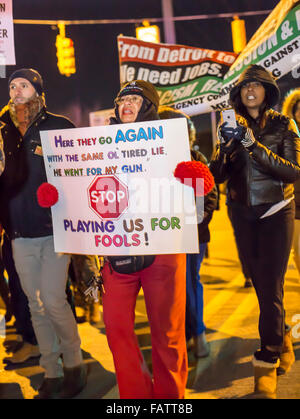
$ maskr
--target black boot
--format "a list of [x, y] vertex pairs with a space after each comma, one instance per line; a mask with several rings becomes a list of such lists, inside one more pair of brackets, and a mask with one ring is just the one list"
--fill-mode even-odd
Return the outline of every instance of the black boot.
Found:
[[58, 399], [62, 388], [63, 381], [63, 377], [59, 377], [55, 378], [44, 378], [43, 382], [41, 386], [38, 391], [39, 391], [38, 395], [37, 395], [33, 398], [38, 399]]
[[61, 393], [60, 394], [60, 398], [65, 399], [69, 399], [74, 397], [80, 393], [86, 385], [87, 381], [87, 370], [86, 365], [82, 364], [73, 368], [64, 368], [64, 379]]

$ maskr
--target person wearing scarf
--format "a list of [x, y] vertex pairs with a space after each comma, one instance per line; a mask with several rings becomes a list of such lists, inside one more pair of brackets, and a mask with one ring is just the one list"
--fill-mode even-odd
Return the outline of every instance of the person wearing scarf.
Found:
[[42, 77], [36, 70], [26, 68], [15, 71], [9, 78], [8, 83], [10, 100], [7, 106], [1, 111], [0, 120], [5, 125], [1, 128], [6, 162], [4, 171], [0, 179], [0, 192], [1, 196], [0, 221], [12, 243], [13, 257], [22, 287], [28, 299], [32, 322], [41, 355], [40, 364], [45, 369], [45, 375], [37, 397], [42, 399], [61, 398], [70, 398], [79, 393], [86, 384], [86, 371], [83, 362], [77, 325], [65, 292], [69, 262], [69, 255], [55, 253], [54, 248], [51, 208], [42, 208], [38, 203], [36, 192], [39, 186], [46, 181], [46, 177], [40, 135], [41, 130], [74, 128], [74, 124], [65, 117], [47, 112]]

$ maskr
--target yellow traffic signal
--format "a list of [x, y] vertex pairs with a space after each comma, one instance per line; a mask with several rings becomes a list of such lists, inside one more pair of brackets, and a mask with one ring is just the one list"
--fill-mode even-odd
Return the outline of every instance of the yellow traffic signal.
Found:
[[144, 21], [142, 26], [136, 28], [136, 38], [143, 41], [156, 43], [160, 43], [160, 31], [158, 26], [156, 25], [150, 25], [149, 21]]
[[234, 20], [231, 22], [232, 36], [233, 45], [233, 49], [235, 53], [240, 53], [245, 47], [247, 43], [246, 37], [245, 22], [244, 20], [240, 20], [238, 16], [234, 16]]
[[56, 36], [57, 62], [58, 68], [60, 73], [68, 77], [72, 74], [76, 74], [75, 56], [74, 47], [72, 39], [65, 37], [64, 24], [59, 26], [60, 33]]

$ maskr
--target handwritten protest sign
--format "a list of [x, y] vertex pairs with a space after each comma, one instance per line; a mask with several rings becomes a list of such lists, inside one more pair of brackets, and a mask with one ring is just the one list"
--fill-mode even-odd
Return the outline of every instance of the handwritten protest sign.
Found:
[[182, 184], [174, 178], [173, 172], [178, 162], [190, 160], [190, 154], [186, 119], [175, 119], [106, 126], [61, 130], [41, 131], [42, 146], [48, 182], [57, 188], [59, 195], [59, 202], [52, 207], [55, 249], [56, 252], [108, 255], [122, 255], [189, 253], [198, 253], [197, 225], [194, 192], [190, 186]]
[[0, 4], [0, 65], [16, 65], [15, 57], [14, 38], [13, 23], [12, 0], [3, 0]]

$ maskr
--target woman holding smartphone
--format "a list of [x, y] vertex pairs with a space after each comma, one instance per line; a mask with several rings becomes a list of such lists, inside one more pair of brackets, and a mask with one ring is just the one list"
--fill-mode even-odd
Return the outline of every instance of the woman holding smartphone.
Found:
[[227, 202], [232, 218], [232, 223], [237, 244], [245, 256], [258, 300], [260, 310], [259, 329], [261, 347], [254, 355], [253, 361], [255, 377], [255, 398], [276, 398], [277, 376], [288, 371], [295, 359], [292, 347], [290, 331], [285, 324], [285, 314], [283, 302], [284, 279], [292, 243], [295, 209], [293, 184], [300, 176], [300, 141], [294, 121], [271, 109], [279, 101], [279, 88], [269, 72], [259, 65], [250, 65], [241, 75], [237, 83], [230, 92], [230, 102], [236, 113], [237, 127], [233, 128], [224, 123], [218, 128], [218, 144], [210, 165], [211, 170], [217, 183], [222, 183], [227, 179]]

